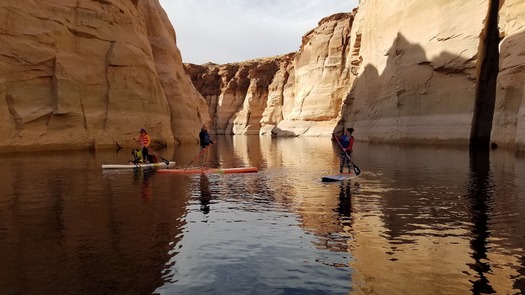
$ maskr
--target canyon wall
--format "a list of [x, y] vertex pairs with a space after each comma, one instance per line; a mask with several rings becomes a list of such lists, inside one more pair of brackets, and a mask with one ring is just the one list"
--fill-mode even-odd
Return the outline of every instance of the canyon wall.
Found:
[[[467, 145], [477, 136], [485, 136], [495, 145], [525, 150], [524, 48], [525, 34], [525, 0], [478, 1], [438, 0], [431, 3], [419, 0], [360, 1], [359, 9], [326, 17], [303, 37], [298, 51], [283, 55], [223, 65], [183, 65], [174, 30], [157, 0], [78, 1], [74, 3], [52, 0], [38, 2], [6, 0], [0, 3], [0, 150], [5, 151], [44, 149], [102, 148], [136, 146], [133, 140], [141, 127], [148, 129], [156, 145], [166, 145], [196, 141], [201, 124], [209, 124], [214, 134], [255, 134], [279, 136], [326, 136], [345, 127], [354, 127], [357, 140], [384, 142]], [[489, 17], [494, 11], [498, 22], [491, 22]]]
[[350, 32], [355, 12], [336, 14], [322, 19], [317, 27], [304, 35], [298, 52], [279, 56], [223, 65], [208, 64], [202, 65], [185, 64], [186, 70], [196, 87], [206, 100], [210, 108], [211, 132], [219, 134], [270, 134], [278, 136], [309, 136], [330, 135], [340, 118], [342, 101], [350, 89], [354, 76], [346, 65], [348, 61]]
[[83, 1], [23, 1], [5, 0], [0, 2], [0, 145], [1, 151], [15, 151], [41, 149], [71, 149], [104, 148], [119, 146], [138, 146], [133, 140], [143, 126], [148, 130], [155, 144], [169, 145], [179, 142], [195, 141], [201, 124], [209, 120], [206, 103], [185, 74], [180, 53], [175, 42], [175, 32], [162, 8], [157, 0]]
[[500, 40], [499, 71], [496, 92], [496, 101], [492, 131], [491, 136], [492, 141], [502, 146], [514, 148], [525, 152], [525, 16], [525, 1], [521, 0], [507, 0], [502, 3], [499, 15]]
[[[379, 142], [467, 144], [475, 138], [470, 137], [474, 125], [487, 126], [491, 142], [498, 145], [524, 150], [525, 133], [524, 106], [524, 58], [525, 0], [500, 1], [499, 7], [495, 7], [498, 20], [493, 25], [499, 28], [499, 52], [491, 52], [487, 47], [490, 6], [498, 3], [489, 1], [436, 1], [423, 5], [421, 1], [392, 1], [387, 5], [382, 1], [362, 1], [351, 34], [360, 38], [360, 55], [364, 61], [357, 78], [343, 108], [343, 124], [354, 126], [360, 139]], [[499, 69], [487, 69], [490, 73], [483, 75], [483, 66], [491, 59], [499, 59]], [[492, 94], [485, 85], [492, 83], [485, 76], [498, 74], [496, 92]], [[473, 116], [477, 103], [479, 108], [488, 108], [485, 115]], [[493, 109], [489, 106], [495, 102], [497, 106]]]
[[359, 36], [360, 42], [355, 47], [363, 61], [357, 72], [357, 78], [343, 108], [343, 124], [356, 128], [356, 135], [359, 139], [374, 142], [429, 143], [468, 144], [474, 107], [477, 69], [479, 37], [488, 8], [487, 1], [459, 1], [439, 0], [430, 2], [418, 1], [388, 1], [369, 0], [361, 2], [352, 30], [352, 36]]
[[[192, 74], [192, 80], [200, 92], [208, 86], [200, 76], [211, 77], [207, 72], [218, 73], [216, 85], [225, 85], [242, 76], [249, 80], [235, 84], [237, 88], [219, 86], [213, 96], [221, 97], [219, 105], [208, 96], [207, 101], [214, 111], [210, 113], [212, 121], [219, 122], [216, 133], [237, 134], [255, 134], [271, 134], [281, 136], [319, 136], [341, 131], [342, 127], [354, 127], [357, 140], [375, 142], [467, 145], [478, 137], [486, 136], [493, 144], [525, 150], [524, 69], [525, 0], [492, 1], [459, 1], [440, 0], [431, 2], [416, 0], [398, 0], [392, 1], [360, 0], [359, 9], [349, 13], [337, 14], [321, 20], [318, 26], [304, 35], [299, 51], [271, 59], [278, 66], [273, 77], [268, 78], [275, 69], [265, 73], [263, 79], [269, 88], [249, 87], [252, 83], [259, 83], [257, 74], [245, 75], [231, 72], [244, 69], [245, 63], [225, 65], [204, 65], [200, 67], [201, 76]], [[266, 101], [266, 107], [260, 121], [240, 119], [250, 113], [249, 103], [255, 96], [259, 102]], [[493, 53], [487, 46], [493, 30], [499, 30], [499, 48]], [[259, 62], [266, 63], [265, 59], [249, 61], [250, 68], [257, 68]], [[490, 23], [490, 16], [495, 10], [497, 20]], [[223, 121], [237, 122], [236, 129], [231, 122], [226, 129]], [[495, 68], [488, 66], [490, 60], [496, 61]], [[486, 81], [497, 75], [497, 81]], [[228, 112], [219, 111], [227, 106]], [[217, 68], [229, 68], [221, 72]]]

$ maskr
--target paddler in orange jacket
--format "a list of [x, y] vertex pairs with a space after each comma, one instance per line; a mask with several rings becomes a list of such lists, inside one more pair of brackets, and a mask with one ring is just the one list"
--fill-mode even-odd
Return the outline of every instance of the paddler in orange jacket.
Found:
[[150, 137], [144, 128], [141, 128], [140, 133], [140, 135], [138, 141], [140, 144], [142, 148], [142, 155], [144, 163], [149, 163], [149, 156], [148, 149], [150, 145], [151, 140]]

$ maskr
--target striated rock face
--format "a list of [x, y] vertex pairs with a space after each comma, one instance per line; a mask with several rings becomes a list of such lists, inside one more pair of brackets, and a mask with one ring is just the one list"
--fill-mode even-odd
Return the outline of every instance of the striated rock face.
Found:
[[499, 17], [499, 24], [501, 40], [500, 45], [499, 71], [497, 85], [495, 110], [491, 138], [493, 142], [499, 145], [509, 147], [514, 147], [519, 150], [525, 151], [525, 20], [523, 16], [525, 12], [525, 1], [521, 0], [506, 0], [501, 7]]
[[[201, 77], [216, 74], [223, 86], [244, 76], [249, 81], [216, 88], [215, 96], [222, 99], [212, 100], [212, 109], [230, 107], [227, 112], [212, 112], [212, 120], [217, 122], [218, 132], [238, 134], [255, 133], [259, 127], [259, 134], [271, 134], [280, 136], [323, 135], [349, 127], [356, 128], [355, 136], [360, 140], [378, 142], [471, 145], [475, 143], [487, 146], [488, 142], [525, 150], [524, 48], [525, 32], [525, 0], [500, 1], [500, 5], [493, 1], [456, 1], [440, 0], [432, 2], [417, 0], [390, 1], [368, 0], [360, 1], [359, 10], [346, 14], [337, 14], [322, 20], [318, 27], [304, 35], [300, 50], [275, 61], [278, 66], [266, 93], [258, 88], [249, 88], [261, 72], [256, 70], [253, 75], [243, 74], [245, 63], [201, 68], [201, 72], [210, 74], [191, 77], [201, 93], [209, 85]], [[245, 119], [250, 113], [248, 100], [264, 101], [263, 95], [269, 96], [259, 124], [252, 119], [249, 124]], [[255, 60], [250, 63], [251, 69], [267, 61]], [[271, 72], [266, 72], [262, 80], [267, 81]], [[264, 103], [257, 105], [257, 117]], [[222, 66], [229, 71], [218, 71]]]
[[[186, 64], [186, 71], [199, 91], [205, 99], [209, 107], [209, 115], [211, 119], [210, 132], [218, 134], [258, 134], [260, 129], [279, 120], [280, 110], [282, 103], [282, 95], [275, 97], [275, 92], [279, 92], [283, 87], [278, 85], [283, 81], [273, 79], [279, 70], [282, 73], [290, 62], [290, 55], [266, 59], [261, 59], [239, 63], [220, 65], [210, 64], [202, 65]], [[270, 97], [278, 101], [268, 103]], [[272, 111], [273, 105], [279, 109]], [[276, 80], [277, 85], [271, 83]]]
[[303, 36], [302, 44], [293, 61], [294, 76], [293, 83], [293, 103], [290, 103], [290, 109], [284, 112], [283, 120], [277, 126], [277, 135], [282, 135], [282, 129], [295, 135], [317, 136], [331, 134], [335, 124], [340, 117], [342, 101], [350, 89], [354, 77], [350, 75], [350, 70], [346, 66], [349, 53], [350, 33], [355, 12], [336, 14], [321, 20], [316, 28]]
[[171, 144], [182, 141], [195, 141], [201, 124], [209, 120], [206, 104], [184, 72], [180, 54], [175, 42], [175, 33], [158, 0], [121, 1], [26, 1], [2, 0], [0, 5], [0, 147], [3, 151], [36, 149], [99, 148], [115, 146], [136, 146], [132, 138], [137, 136], [141, 127], [147, 128], [153, 140], [163, 144]]
[[[357, 69], [357, 78], [343, 108], [343, 116], [340, 126], [353, 126], [356, 130], [355, 135], [362, 140], [383, 142], [467, 144], [486, 139], [501, 145], [512, 146], [522, 149], [525, 138], [524, 109], [523, 97], [524, 93], [524, 38], [525, 20], [522, 16], [525, 11], [524, 0], [501, 1], [500, 9], [491, 1], [441, 1], [425, 2], [416, 0], [408, 1], [391, 1], [387, 4], [383, 1], [369, 0], [361, 2], [352, 30], [352, 51], [360, 57], [362, 64]], [[498, 31], [503, 38], [499, 44], [491, 47], [491, 32]], [[499, 22], [491, 23], [490, 18], [499, 15]]]
[[208, 103], [213, 124], [211, 129], [220, 134], [271, 134], [281, 136], [292, 136], [305, 135], [314, 136], [331, 134], [334, 126], [340, 118], [342, 100], [350, 89], [352, 76], [345, 66], [349, 48], [350, 30], [354, 13], [339, 13], [323, 19], [316, 28], [305, 35], [300, 50], [296, 53], [275, 57], [224, 65], [207, 64], [200, 66], [189, 64], [185, 69], [196, 87]]
[[477, 55], [479, 43], [479, 37], [488, 6], [482, 1], [450, 1], [444, 0], [428, 2], [416, 1], [382, 1], [370, 0], [361, 2], [352, 30], [352, 34], [358, 42], [351, 44], [355, 56], [359, 56], [363, 61], [357, 72], [357, 77], [352, 90], [346, 99], [341, 125], [355, 128], [357, 137], [362, 140], [381, 142], [421, 143], [445, 143], [468, 144], [474, 104]]
[[197, 141], [198, 129], [206, 122], [216, 134], [254, 134], [284, 136], [315, 136], [328, 135], [345, 127], [354, 127], [357, 140], [380, 142], [471, 145], [489, 143], [525, 150], [525, 45], [525, 0], [484, 1], [437, 0], [432, 2], [420, 0], [360, 1], [359, 10], [323, 18], [315, 29], [304, 34], [299, 51], [285, 55], [230, 64], [183, 65], [175, 40], [175, 33], [157, 0], [83, 1], [74, 2], [48, 0], [41, 2], [5, 0], [0, 3], [0, 151], [13, 150], [136, 146], [132, 139], [142, 126], [148, 129], [154, 141], [163, 144]]

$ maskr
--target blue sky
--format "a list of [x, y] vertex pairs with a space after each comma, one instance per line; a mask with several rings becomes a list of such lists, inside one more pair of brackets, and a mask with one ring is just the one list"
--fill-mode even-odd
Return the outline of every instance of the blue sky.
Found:
[[201, 0], [160, 0], [161, 5], [167, 13], [176, 31], [178, 48], [182, 51], [183, 62], [199, 64], [210, 62], [221, 64], [284, 54], [298, 50], [301, 43], [301, 37], [310, 30], [316, 27], [318, 22], [324, 17], [340, 12], [349, 12], [358, 5], [358, 0]]

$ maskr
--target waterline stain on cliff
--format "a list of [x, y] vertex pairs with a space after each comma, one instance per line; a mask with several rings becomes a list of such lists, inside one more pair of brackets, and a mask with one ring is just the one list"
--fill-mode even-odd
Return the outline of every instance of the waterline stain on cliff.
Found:
[[471, 133], [470, 134], [470, 148], [488, 148], [490, 143], [490, 137], [494, 113], [496, 93], [496, 85], [499, 68], [499, 37], [498, 22], [499, 0], [491, 0], [490, 2], [484, 29], [481, 34], [478, 55], [478, 65], [476, 87], [475, 102]]

